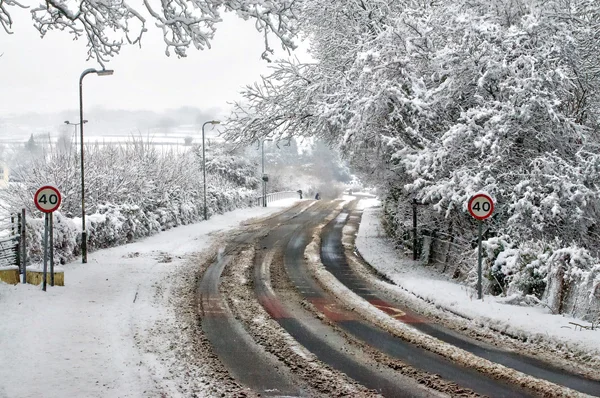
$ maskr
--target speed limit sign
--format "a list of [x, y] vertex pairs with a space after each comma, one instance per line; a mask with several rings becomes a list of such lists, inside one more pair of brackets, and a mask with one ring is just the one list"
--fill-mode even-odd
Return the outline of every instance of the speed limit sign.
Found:
[[478, 276], [477, 283], [477, 287], [478, 299], [483, 299], [482, 278], [482, 239], [483, 229], [482, 225], [484, 220], [491, 216], [494, 210], [494, 202], [490, 195], [486, 193], [480, 192], [471, 197], [468, 203], [468, 210], [473, 217], [478, 220], [478, 265], [477, 272]]
[[62, 198], [60, 193], [56, 187], [50, 186], [43, 186], [36, 191], [34, 198], [34, 202], [37, 208], [42, 212], [47, 213], [51, 213], [57, 210], [61, 204]]
[[482, 220], [486, 219], [491, 216], [494, 210], [494, 203], [492, 197], [485, 193], [479, 193], [470, 198], [468, 205], [468, 209], [470, 213], [474, 218], [478, 220]]

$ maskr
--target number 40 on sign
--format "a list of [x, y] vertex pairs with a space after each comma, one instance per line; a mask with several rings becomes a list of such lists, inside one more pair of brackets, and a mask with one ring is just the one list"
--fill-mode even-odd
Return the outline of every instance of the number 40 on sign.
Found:
[[44, 186], [39, 188], [34, 196], [34, 202], [37, 208], [42, 212], [47, 213], [51, 213], [57, 210], [61, 203], [61, 195], [57, 188], [50, 186]]
[[492, 198], [488, 194], [484, 193], [479, 193], [470, 198], [468, 205], [468, 209], [470, 213], [474, 218], [478, 220], [482, 220], [486, 219], [491, 216], [494, 210], [494, 203]]

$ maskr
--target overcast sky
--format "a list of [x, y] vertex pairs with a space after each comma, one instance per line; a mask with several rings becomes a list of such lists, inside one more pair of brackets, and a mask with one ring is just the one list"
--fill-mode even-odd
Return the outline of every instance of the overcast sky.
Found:
[[[211, 49], [204, 50], [188, 49], [188, 58], [167, 57], [160, 31], [151, 28], [144, 36], [141, 47], [127, 46], [105, 67], [116, 70], [113, 76], [87, 75], [84, 80], [84, 109], [98, 106], [115, 109], [162, 111], [186, 105], [203, 109], [220, 108], [226, 115], [227, 103], [240, 98], [239, 93], [242, 87], [259, 79], [261, 74], [268, 74], [268, 63], [260, 58], [264, 44], [261, 34], [256, 31], [252, 22], [244, 21], [230, 14], [224, 14], [224, 23], [220, 23]], [[14, 18], [13, 35], [0, 31], [0, 69], [2, 80], [0, 91], [0, 116], [33, 112], [51, 113], [66, 110], [78, 109], [78, 82], [81, 72], [89, 67], [101, 68], [94, 60], [86, 61], [86, 49], [84, 41], [74, 41], [66, 32], [54, 31], [41, 40], [29, 16], [29, 11], [11, 7], [11, 13]], [[301, 51], [299, 57], [306, 58], [305, 52]], [[284, 52], [280, 50], [279, 55], [284, 56]]]

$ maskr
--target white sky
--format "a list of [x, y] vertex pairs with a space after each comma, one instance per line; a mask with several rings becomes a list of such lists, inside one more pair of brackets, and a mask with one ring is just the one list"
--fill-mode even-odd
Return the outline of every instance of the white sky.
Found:
[[[231, 14], [224, 14], [211, 49], [201, 51], [194, 48], [189, 49], [187, 58], [167, 57], [160, 32], [150, 22], [149, 29], [142, 41], [142, 47], [124, 46], [120, 54], [106, 65], [107, 69], [115, 69], [115, 74], [108, 77], [89, 75], [84, 78], [84, 107], [88, 109], [98, 106], [113, 109], [144, 109], [157, 111], [184, 106], [198, 107], [202, 109], [219, 108], [227, 115], [227, 103], [240, 98], [239, 93], [242, 87], [255, 81], [269, 72], [268, 63], [260, 58], [264, 45], [264, 40], [251, 21], [244, 21]], [[87, 52], [84, 40], [74, 41], [66, 32], [52, 31], [42, 40], [29, 17], [29, 11], [11, 7], [10, 12], [14, 19], [12, 36], [0, 31], [0, 71], [2, 82], [0, 89], [0, 116], [32, 112], [49, 113], [78, 108], [78, 80], [82, 71], [89, 67], [100, 68], [96, 61], [86, 61]], [[271, 46], [276, 49], [281, 49], [273, 36]], [[278, 57], [287, 56], [285, 52], [279, 50]], [[299, 57], [305, 51], [297, 51]]]

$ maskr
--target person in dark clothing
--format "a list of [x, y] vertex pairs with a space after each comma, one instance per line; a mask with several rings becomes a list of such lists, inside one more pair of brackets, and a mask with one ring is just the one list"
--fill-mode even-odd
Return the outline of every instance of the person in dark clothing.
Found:
[[320, 200], [320, 195], [317, 191], [315, 198], [316, 200]]
[[299, 195], [301, 200], [302, 198], [303, 200], [303, 194], [302, 190], [298, 190], [297, 192]]

